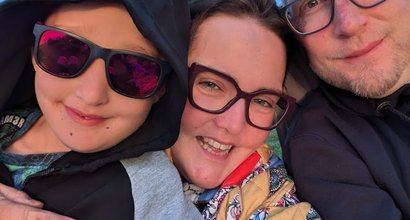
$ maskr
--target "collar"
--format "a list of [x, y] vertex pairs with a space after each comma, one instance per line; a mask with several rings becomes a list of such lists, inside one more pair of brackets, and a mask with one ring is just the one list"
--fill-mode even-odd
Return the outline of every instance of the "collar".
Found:
[[227, 177], [223, 183], [222, 182], [221, 188], [223, 188], [231, 186], [238, 186], [243, 182], [244, 178], [248, 176], [252, 171], [255, 167], [259, 161], [261, 157], [256, 150], [253, 154], [252, 154], [244, 161]]
[[383, 116], [380, 110], [387, 105], [393, 108], [403, 112], [407, 112], [409, 107], [410, 93], [410, 83], [403, 86], [391, 95], [378, 99], [374, 99], [362, 97], [356, 95], [350, 92], [334, 87], [322, 82], [320, 89], [324, 96], [328, 98], [331, 102], [337, 106], [337, 107], [361, 116]]

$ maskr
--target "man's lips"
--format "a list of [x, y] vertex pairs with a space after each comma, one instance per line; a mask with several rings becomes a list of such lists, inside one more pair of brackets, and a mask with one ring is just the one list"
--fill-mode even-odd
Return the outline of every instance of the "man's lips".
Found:
[[364, 48], [359, 50], [357, 50], [345, 57], [345, 59], [351, 59], [360, 57], [364, 55], [365, 55], [373, 50], [378, 46], [381, 44], [382, 40], [378, 40], [371, 43]]
[[88, 126], [93, 126], [101, 123], [107, 119], [103, 117], [98, 115], [90, 114], [86, 114], [76, 109], [68, 107], [66, 107], [66, 111], [70, 118], [74, 121], [80, 124]]

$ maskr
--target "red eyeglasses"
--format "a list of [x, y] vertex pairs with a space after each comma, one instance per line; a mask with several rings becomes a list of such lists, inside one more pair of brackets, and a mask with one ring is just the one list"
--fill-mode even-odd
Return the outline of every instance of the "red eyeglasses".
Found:
[[159, 59], [135, 52], [103, 48], [80, 36], [61, 29], [38, 24], [35, 24], [33, 32], [35, 36], [34, 53], [34, 57], [37, 64], [44, 71], [54, 76], [64, 78], [74, 78], [83, 73], [95, 58], [102, 58], [106, 66], [106, 75], [108, 83], [113, 90], [122, 95], [133, 98], [141, 99], [150, 97], [158, 91], [164, 81], [166, 76], [171, 70], [171, 68], [168, 63]]

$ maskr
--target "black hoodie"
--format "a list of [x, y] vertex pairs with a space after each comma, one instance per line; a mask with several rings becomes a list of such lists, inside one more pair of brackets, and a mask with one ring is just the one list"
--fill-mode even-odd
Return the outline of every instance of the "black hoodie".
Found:
[[[70, 204], [62, 208], [67, 210], [58, 210], [58, 208], [50, 208], [49, 204], [56, 203], [55, 199], [73, 200], [67, 202], [74, 204], [79, 201], [72, 199], [81, 196], [86, 198], [89, 191], [96, 190], [91, 183], [88, 189], [81, 187], [71, 192], [48, 190], [45, 186], [59, 185], [58, 189], [64, 189], [64, 184], [70, 185], [96, 181], [105, 181], [120, 174], [127, 175], [118, 161], [122, 159], [137, 157], [146, 152], [162, 150], [171, 146], [176, 140], [179, 130], [180, 118], [186, 98], [187, 70], [186, 63], [190, 21], [188, 3], [182, 0], [137, 0], [123, 0], [123, 3], [127, 8], [140, 32], [152, 42], [174, 69], [174, 73], [167, 78], [165, 95], [153, 106], [145, 123], [134, 133], [113, 148], [100, 152], [84, 154], [73, 152], [69, 152], [53, 163], [47, 171], [40, 175], [28, 179], [24, 189], [31, 196], [44, 202], [46, 207], [56, 212], [66, 214], [74, 217], [81, 216], [81, 209], [77, 212], [70, 212]], [[32, 31], [35, 22], [44, 20], [57, 4], [63, 2], [78, 2], [74, 0], [68, 1], [35, 1], [31, 0], [9, 1], [0, 2], [0, 114], [6, 110], [16, 108], [34, 99], [34, 72], [31, 62], [31, 50], [33, 39]], [[110, 215], [114, 209], [125, 205], [115, 203], [117, 198], [105, 198], [113, 201], [113, 210], [101, 210], [99, 214], [95, 216], [90, 215], [89, 219], [109, 219], [113, 216], [117, 219], [127, 219], [130, 213], [125, 213], [121, 215]], [[0, 166], [0, 181], [8, 185], [13, 185], [7, 167]], [[123, 190], [116, 189], [119, 185], [106, 190], [119, 191], [118, 196], [129, 193], [128, 197], [132, 200], [129, 189]], [[104, 175], [91, 175], [91, 173], [99, 173], [103, 170]], [[119, 198], [124, 203], [128, 204], [127, 198]], [[98, 201], [88, 201], [94, 203], [98, 205]], [[129, 186], [129, 181], [125, 186]]]
[[297, 113], [291, 123], [283, 150], [285, 163], [288, 170], [295, 179], [298, 190], [299, 198], [310, 202], [320, 214], [323, 219], [410, 219], [410, 90], [409, 83], [385, 98], [375, 99], [359, 97], [349, 92], [322, 83], [319, 88], [313, 91], [303, 101], [301, 109]]

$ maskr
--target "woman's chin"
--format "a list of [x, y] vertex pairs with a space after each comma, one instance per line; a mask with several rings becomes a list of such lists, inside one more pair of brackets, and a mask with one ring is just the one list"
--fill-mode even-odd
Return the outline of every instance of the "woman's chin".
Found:
[[210, 179], [206, 179], [194, 180], [190, 182], [201, 188], [206, 189], [212, 189], [217, 187], [222, 184], [223, 180], [217, 180], [214, 178]]

